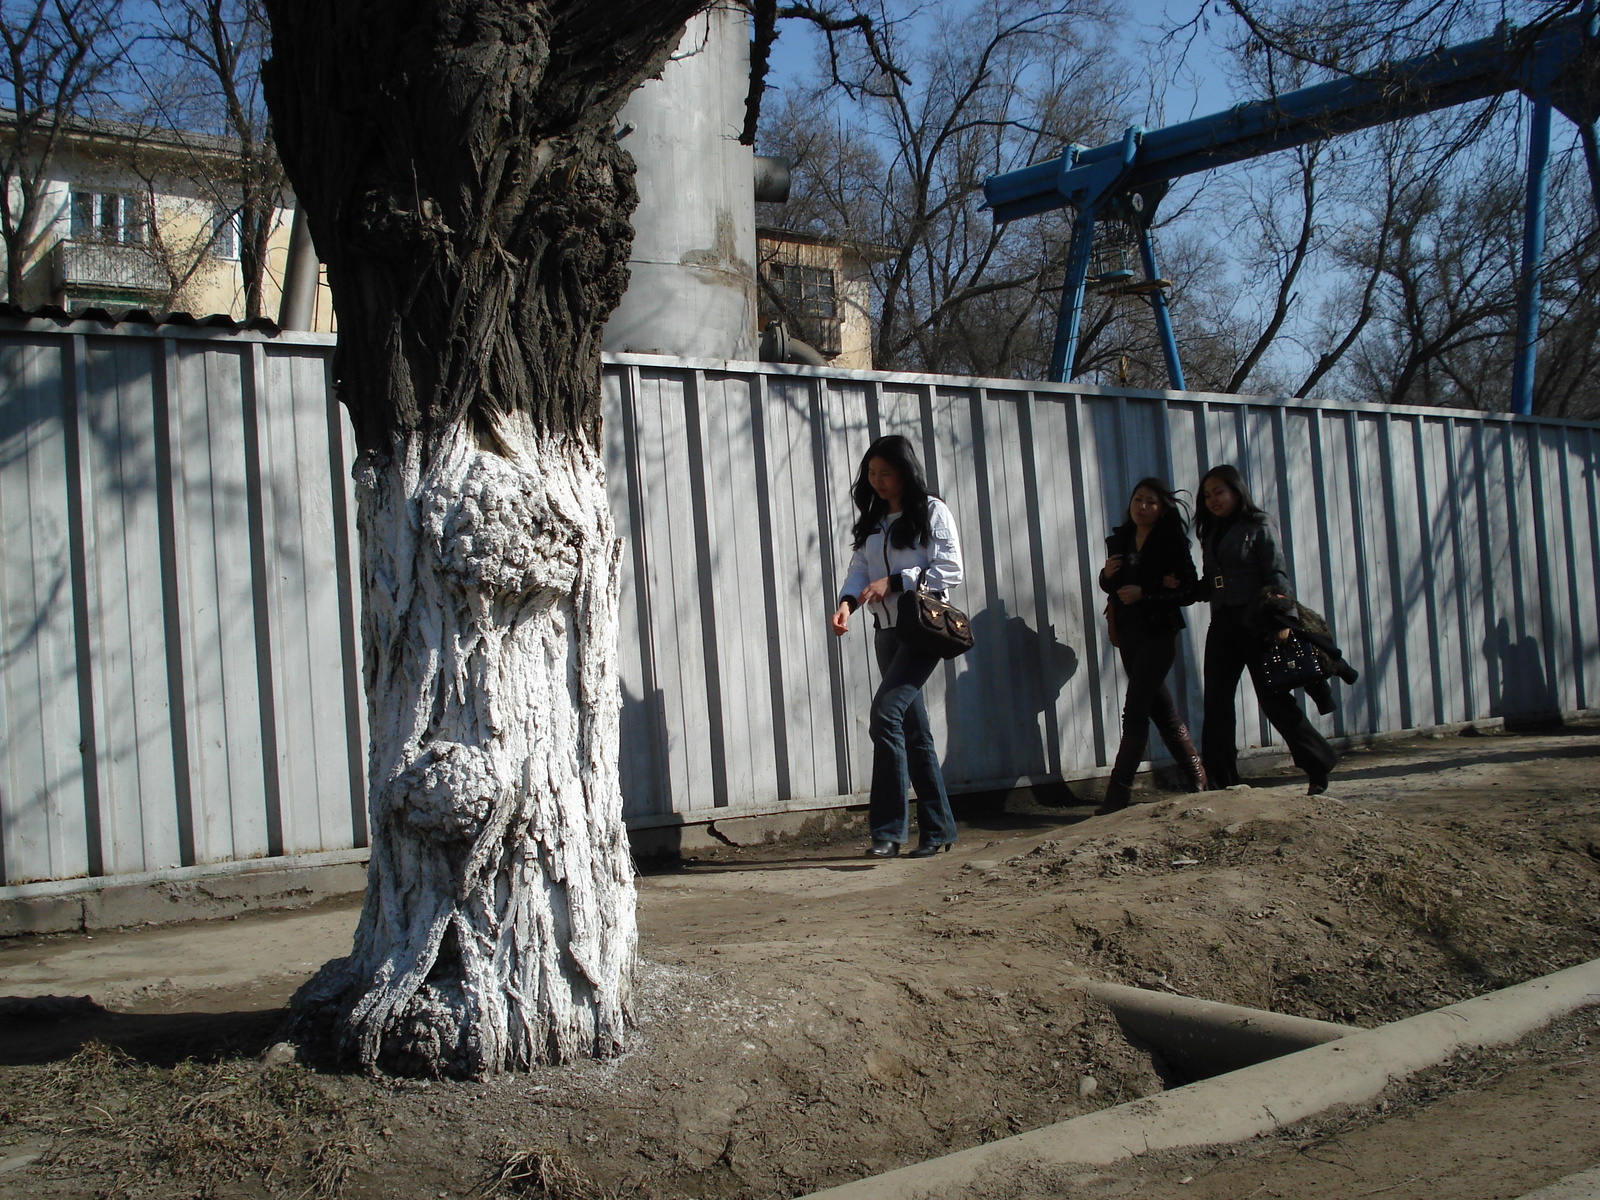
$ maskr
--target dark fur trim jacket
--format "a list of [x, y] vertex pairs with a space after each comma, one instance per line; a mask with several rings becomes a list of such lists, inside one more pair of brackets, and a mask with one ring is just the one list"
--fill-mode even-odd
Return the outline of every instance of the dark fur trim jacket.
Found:
[[[1129, 523], [1116, 528], [1106, 540], [1108, 555], [1122, 555], [1121, 568], [1109, 577], [1102, 571], [1098, 580], [1101, 589], [1111, 595], [1127, 584], [1140, 586], [1143, 596], [1134, 605], [1124, 605], [1113, 599], [1120, 629], [1128, 631], [1177, 632], [1187, 626], [1180, 609], [1196, 601], [1199, 582], [1187, 538], [1174, 535], [1169, 529], [1153, 529], [1141, 550], [1135, 550], [1135, 528]], [[1179, 579], [1177, 588], [1166, 588], [1164, 578], [1170, 575]]]

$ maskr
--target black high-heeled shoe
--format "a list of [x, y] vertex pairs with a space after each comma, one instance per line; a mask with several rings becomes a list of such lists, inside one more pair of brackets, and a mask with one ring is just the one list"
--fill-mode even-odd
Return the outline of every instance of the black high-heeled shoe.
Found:
[[869, 849], [865, 852], [867, 857], [890, 858], [898, 856], [900, 852], [900, 844], [889, 839], [874, 839]]
[[952, 848], [953, 842], [933, 843], [923, 842], [908, 853], [907, 858], [921, 858], [930, 857], [941, 852], [947, 852]]

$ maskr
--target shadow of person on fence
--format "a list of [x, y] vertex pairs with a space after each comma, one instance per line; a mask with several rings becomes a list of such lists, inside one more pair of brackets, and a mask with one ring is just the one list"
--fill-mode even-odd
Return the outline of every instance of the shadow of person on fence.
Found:
[[1531, 636], [1514, 639], [1508, 618], [1501, 617], [1493, 632], [1485, 641], [1484, 655], [1497, 670], [1490, 670], [1490, 715], [1504, 718], [1508, 728], [1541, 728], [1563, 725], [1560, 703], [1555, 686], [1546, 674], [1544, 657], [1537, 640]]
[[[984, 791], [952, 795], [953, 806], [962, 822], [982, 826], [1005, 813], [1006, 797], [1025, 779], [1051, 774], [1050, 739], [1059, 744], [1055, 707], [1062, 688], [1078, 672], [1079, 656], [1073, 648], [1058, 639], [1053, 625], [1037, 631], [1021, 617], [1010, 615], [1003, 599], [970, 616], [975, 646], [963, 660], [945, 694], [947, 738], [943, 767], [948, 784], [981, 783]], [[1077, 802], [1066, 783], [1037, 783], [1030, 788], [1034, 799], [1050, 807], [1066, 807]], [[1007, 817], [1005, 827], [1016, 828], [1015, 821]]]

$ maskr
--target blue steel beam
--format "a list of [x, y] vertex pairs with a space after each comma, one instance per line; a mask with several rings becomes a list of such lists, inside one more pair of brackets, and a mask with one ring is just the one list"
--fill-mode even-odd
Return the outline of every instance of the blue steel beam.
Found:
[[[1556, 21], [1530, 35], [1507, 27], [1496, 35], [1389, 64], [1368, 73], [1323, 83], [1156, 131], [1130, 129], [1123, 140], [1091, 149], [1072, 145], [1058, 158], [987, 179], [983, 188], [997, 224], [1068, 206], [1077, 211], [1050, 376], [1058, 381], [1069, 378], [1077, 341], [1084, 284], [1073, 276], [1084, 272], [1097, 211], [1105, 204], [1137, 193], [1146, 200], [1142, 250], [1148, 247], [1148, 224], [1169, 180], [1330, 137], [1518, 90], [1535, 100], [1514, 366], [1513, 412], [1531, 411], [1544, 235], [1544, 167], [1552, 106], [1579, 125], [1598, 212], [1600, 208], [1600, 159], [1594, 130], [1600, 117], [1600, 4], [1588, 0], [1581, 15]], [[1183, 386], [1163, 297], [1152, 301], [1174, 387]], [[1154, 279], [1153, 254], [1146, 254], [1147, 275]]]
[[[1082, 309], [1092, 248], [1094, 229], [1102, 203], [1115, 192], [1137, 153], [1142, 127], [1132, 127], [1125, 134], [1116, 159], [1099, 163], [1082, 177], [1067, 264], [1050, 367], [1050, 379], [1059, 381], [1070, 379], [1076, 358]], [[1069, 157], [1079, 148], [1074, 146], [1067, 151]]]
[[[1169, 310], [1162, 288], [1153, 288], [1149, 294], [1149, 299], [1155, 318], [1158, 334], [1167, 368], [1170, 387], [1177, 391], [1187, 390]], [[1140, 231], [1140, 252], [1147, 280], [1153, 283], [1159, 278], [1149, 226], [1145, 222]]]
[[[1595, 122], [1597, 55], [1583, 16], [1554, 22], [1530, 43], [1511, 32], [1425, 54], [1360, 75], [1319, 84], [1144, 134], [1133, 166], [1121, 175], [1121, 190], [1134, 193], [1149, 183], [1169, 180], [1315, 141], [1515, 90], [1546, 89], [1554, 105], [1581, 125]], [[1116, 170], [1124, 146], [1121, 140], [988, 178], [984, 196], [998, 223], [1077, 204], [1110, 169]]]
[[1542, 270], [1544, 254], [1548, 156], [1550, 147], [1552, 106], [1547, 100], [1535, 101], [1529, 137], [1529, 155], [1521, 268], [1518, 283], [1518, 300], [1512, 387], [1512, 413], [1531, 415], [1536, 362]]

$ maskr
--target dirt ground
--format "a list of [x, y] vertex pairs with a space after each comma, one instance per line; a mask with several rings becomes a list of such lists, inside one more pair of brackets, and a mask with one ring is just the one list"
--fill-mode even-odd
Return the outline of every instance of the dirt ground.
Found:
[[[1310, 799], [1288, 767], [1257, 759], [1255, 786], [1183, 797], [1147, 791], [1129, 811], [1095, 819], [1087, 806], [969, 805], [956, 852], [927, 860], [864, 861], [859, 826], [763, 846], [732, 847], [642, 876], [636, 1045], [622, 1058], [472, 1085], [319, 1074], [269, 1053], [287, 996], [322, 960], [347, 951], [356, 903], [183, 927], [18, 939], [0, 945], [0, 1198], [111, 1197], [791, 1197], [1186, 1083], [1122, 1032], [1079, 985], [1091, 977], [1371, 1027], [1600, 956], [1600, 724], [1553, 731], [1419, 738], [1349, 753], [1329, 795]], [[1591, 1010], [1520, 1047], [1450, 1063], [1360, 1111], [1334, 1113], [1272, 1139], [1030, 1180], [996, 1181], [996, 1196], [1512, 1198], [1600, 1161], [1600, 1029]]]

